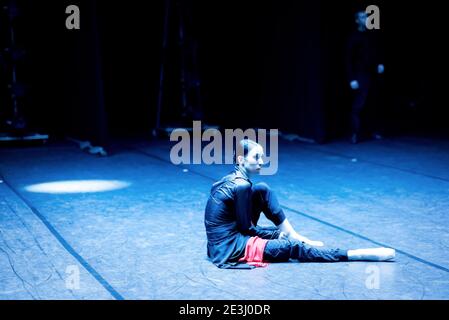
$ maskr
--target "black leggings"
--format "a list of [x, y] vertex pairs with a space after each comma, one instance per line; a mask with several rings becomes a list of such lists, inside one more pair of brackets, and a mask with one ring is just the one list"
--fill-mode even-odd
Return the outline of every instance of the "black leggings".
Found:
[[[255, 228], [256, 235], [262, 238], [268, 239], [264, 252], [264, 260], [269, 261], [287, 261], [290, 259], [296, 259], [302, 262], [328, 262], [347, 261], [347, 251], [338, 248], [332, 249], [324, 249], [309, 246], [300, 241], [278, 239], [280, 231], [275, 228]], [[266, 183], [261, 182], [252, 185], [252, 222], [256, 227], [262, 211], [265, 216], [277, 226], [283, 222], [286, 218], [284, 213], [275, 194]]]
[[294, 259], [303, 262], [329, 262], [348, 261], [347, 250], [336, 248], [326, 249], [313, 247], [300, 241], [294, 240], [275, 239], [277, 240], [268, 240], [264, 252], [264, 261], [281, 262], [287, 261], [290, 259]]
[[[384, 124], [383, 121], [383, 102], [381, 92], [382, 82], [378, 79], [370, 79], [366, 77], [361, 77], [360, 82], [360, 88], [354, 91], [351, 112], [351, 125], [353, 134], [361, 134], [361, 131], [366, 131], [370, 133], [380, 133], [383, 129]], [[365, 130], [361, 130], [362, 114], [364, 112], [364, 126]]]

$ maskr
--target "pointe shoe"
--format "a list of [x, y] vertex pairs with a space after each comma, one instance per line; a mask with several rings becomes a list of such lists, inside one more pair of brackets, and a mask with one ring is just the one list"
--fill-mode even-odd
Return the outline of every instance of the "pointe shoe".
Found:
[[362, 249], [348, 250], [348, 260], [353, 261], [387, 261], [391, 260], [395, 258], [395, 250], [390, 248], [379, 247], [381, 248], [372, 248]]

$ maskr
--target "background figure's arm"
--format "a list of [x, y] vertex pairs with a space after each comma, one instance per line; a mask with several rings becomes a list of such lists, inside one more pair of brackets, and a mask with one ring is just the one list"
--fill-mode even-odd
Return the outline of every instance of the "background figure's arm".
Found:
[[354, 44], [355, 40], [353, 36], [354, 35], [350, 35], [347, 40], [346, 42], [345, 51], [345, 71], [346, 80], [350, 85], [350, 86], [353, 90], [358, 89], [359, 85], [354, 73], [353, 67], [354, 61]]
[[355, 60], [359, 58], [355, 55], [355, 49], [357, 40], [353, 33], [348, 38], [346, 42], [345, 55], [346, 80], [352, 90], [358, 90], [360, 86], [356, 73], [354, 69]]

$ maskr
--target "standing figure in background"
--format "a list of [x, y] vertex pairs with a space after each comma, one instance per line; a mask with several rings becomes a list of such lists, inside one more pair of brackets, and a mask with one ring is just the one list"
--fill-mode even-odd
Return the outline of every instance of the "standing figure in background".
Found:
[[[347, 80], [349, 85], [353, 92], [352, 98], [351, 119], [351, 142], [355, 144], [359, 142], [363, 128], [376, 139], [382, 139], [381, 131], [382, 129], [382, 119], [380, 95], [380, 88], [385, 68], [383, 62], [383, 55], [378, 30], [367, 30], [366, 23], [367, 19], [367, 15], [364, 11], [360, 11], [355, 14], [355, 21], [358, 28], [349, 35], [347, 46], [346, 59]], [[369, 111], [367, 115], [362, 118], [362, 111]], [[361, 125], [363, 119], [363, 127]]]

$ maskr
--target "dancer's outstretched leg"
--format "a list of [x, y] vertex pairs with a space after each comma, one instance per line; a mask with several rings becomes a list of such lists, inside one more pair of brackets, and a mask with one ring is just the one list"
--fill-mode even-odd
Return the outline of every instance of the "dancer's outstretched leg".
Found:
[[358, 260], [363, 261], [387, 261], [393, 259], [395, 256], [395, 250], [388, 248], [375, 248], [348, 250], [337, 248], [326, 249], [324, 248], [318, 248], [305, 244], [301, 241], [297, 241], [276, 239], [277, 240], [268, 240], [264, 250], [264, 260], [273, 262], [286, 261], [293, 259], [303, 262], [327, 262], [350, 261], [354, 261]]

